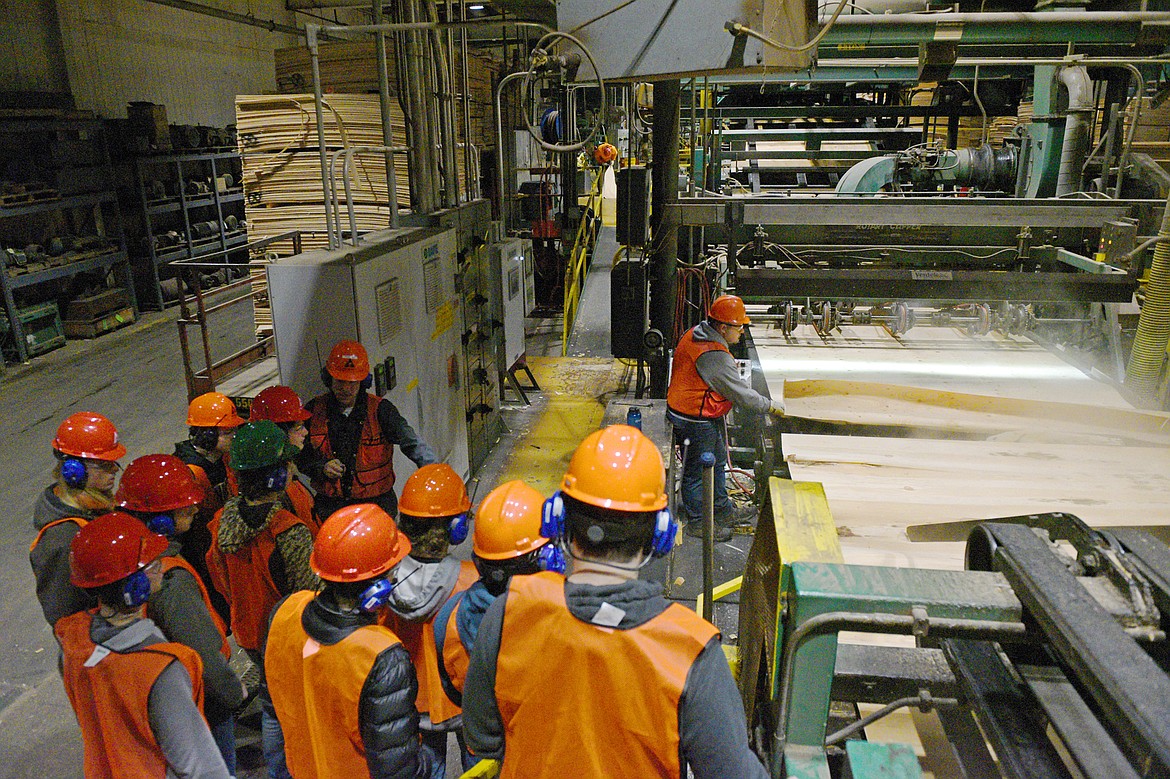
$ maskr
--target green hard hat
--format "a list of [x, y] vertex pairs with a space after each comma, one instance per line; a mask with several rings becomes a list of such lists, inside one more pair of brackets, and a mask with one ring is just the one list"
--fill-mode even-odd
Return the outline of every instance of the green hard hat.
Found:
[[233, 470], [242, 471], [273, 466], [289, 458], [288, 435], [274, 422], [264, 421], [246, 423], [237, 428], [231, 445], [229, 465]]

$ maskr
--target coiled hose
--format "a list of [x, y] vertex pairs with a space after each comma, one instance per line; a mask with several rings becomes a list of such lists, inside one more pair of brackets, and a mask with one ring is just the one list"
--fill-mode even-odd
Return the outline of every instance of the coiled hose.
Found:
[[[1139, 319], [1138, 327], [1126, 372], [1126, 385], [1138, 396], [1156, 403], [1159, 384], [1167, 357], [1167, 346], [1170, 339], [1170, 244], [1164, 240], [1156, 244], [1148, 281], [1146, 294]], [[1167, 203], [1158, 237], [1170, 240], [1170, 197]]]

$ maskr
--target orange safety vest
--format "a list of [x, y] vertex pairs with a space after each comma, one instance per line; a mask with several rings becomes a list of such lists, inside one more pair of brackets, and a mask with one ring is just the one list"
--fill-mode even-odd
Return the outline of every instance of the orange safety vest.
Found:
[[[461, 708], [449, 699], [443, 687], [439, 669], [439, 661], [435, 639], [433, 622], [438, 610], [429, 619], [414, 622], [408, 621], [388, 610], [382, 622], [396, 634], [411, 656], [418, 679], [418, 695], [416, 699], [416, 706], [420, 714], [428, 714], [433, 725], [439, 725], [461, 714]], [[461, 562], [458, 578], [448, 599], [468, 589], [480, 577], [473, 563], [465, 560]]]
[[269, 692], [284, 734], [285, 750], [290, 774], [299, 779], [356, 779], [370, 776], [360, 733], [359, 702], [361, 691], [379, 654], [401, 642], [388, 628], [376, 625], [360, 627], [335, 645], [320, 645], [307, 634], [302, 625], [302, 613], [316, 595], [310, 591], [300, 591], [289, 596], [273, 617], [264, 660]]
[[459, 609], [462, 604], [462, 593], [452, 597], [459, 599], [449, 614], [446, 624], [439, 627], [443, 630], [444, 636], [442, 655], [442, 669], [445, 673], [452, 686], [458, 693], [462, 694], [470, 661], [468, 650], [463, 644], [458, 631], [458, 617]]
[[221, 636], [222, 641], [220, 651], [224, 658], [230, 660], [232, 653], [226, 637], [227, 629], [222, 618], [212, 605], [206, 585], [191, 564], [185, 559], [179, 556], [165, 556], [161, 558], [163, 575], [174, 568], [180, 568], [186, 571], [194, 578], [212, 621]]
[[84, 666], [97, 646], [89, 636], [94, 611], [85, 611], [60, 619], [54, 628], [63, 651], [63, 678], [66, 691], [78, 718], [84, 741], [84, 775], [89, 779], [119, 779], [123, 777], [164, 778], [167, 773], [167, 764], [149, 723], [148, 703], [151, 689], [160, 675], [172, 662], [179, 661], [184, 665], [191, 679], [194, 703], [203, 711], [202, 661], [193, 649], [176, 643], [160, 643], [128, 652], [112, 652], [90, 667]]
[[[366, 417], [362, 425], [350, 493], [351, 498], [374, 498], [385, 494], [393, 488], [395, 477], [393, 466], [393, 444], [386, 440], [377, 417], [377, 408], [382, 399], [366, 392]], [[308, 408], [312, 415], [308, 423], [308, 443], [327, 460], [333, 457], [328, 420], [328, 395], [322, 395], [310, 401]], [[313, 485], [318, 492], [329, 497], [343, 497], [340, 479], [330, 479], [318, 478]]]
[[276, 510], [264, 530], [239, 549], [232, 553], [224, 553], [218, 546], [218, 529], [222, 514], [222, 508], [208, 525], [213, 542], [206, 556], [206, 561], [215, 586], [228, 601], [231, 608], [231, 630], [240, 648], [259, 651], [262, 631], [270, 612], [282, 596], [271, 576], [269, 561], [276, 548], [276, 537], [297, 525], [303, 524], [295, 515], [283, 509]]
[[648, 622], [624, 631], [584, 622], [572, 615], [565, 604], [565, 577], [548, 571], [532, 575], [513, 577], [509, 585], [496, 670], [495, 695], [506, 736], [501, 777], [571, 776], [635, 779], [680, 777], [678, 706], [690, 669], [704, 647], [720, 634], [715, 627], [681, 605], [673, 604]]
[[684, 416], [695, 418], [721, 418], [731, 411], [733, 404], [706, 384], [697, 370], [696, 363], [699, 356], [708, 351], [717, 350], [731, 353], [726, 345], [713, 341], [695, 341], [693, 328], [683, 335], [674, 351], [667, 401], [670, 409]]
[[38, 546], [46, 532], [53, 527], [70, 522], [77, 524], [81, 529], [88, 524], [89, 520], [79, 517], [66, 517], [48, 523], [42, 527], [30, 545], [29, 550], [30, 554]]
[[290, 478], [286, 491], [292, 507], [292, 511], [309, 529], [315, 538], [320, 528], [320, 524], [314, 511], [315, 502], [307, 487], [297, 478]]

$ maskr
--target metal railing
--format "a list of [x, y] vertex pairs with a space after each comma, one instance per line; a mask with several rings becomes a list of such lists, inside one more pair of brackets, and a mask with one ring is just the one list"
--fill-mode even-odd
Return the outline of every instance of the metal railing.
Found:
[[604, 169], [600, 169], [587, 200], [566, 267], [564, 281], [562, 350], [561, 355], [565, 356], [586, 277], [590, 260], [601, 220], [601, 190], [604, 177]]
[[[291, 231], [190, 260], [171, 262], [179, 277], [179, 297], [180, 315], [177, 324], [184, 365], [184, 372], [189, 400], [215, 389], [220, 380], [274, 353], [275, 339], [272, 335], [259, 339], [256, 343], [218, 360], [212, 358], [212, 338], [209, 315], [244, 302], [252, 302], [260, 294], [253, 287], [251, 275], [204, 291], [200, 274], [204, 269], [223, 270], [241, 268], [250, 272], [253, 263], [231, 263], [226, 261], [229, 254], [246, 251], [250, 257], [264, 254], [264, 249], [277, 242], [292, 240], [294, 253], [298, 255], [302, 251], [300, 231]], [[198, 327], [203, 363], [203, 368], [195, 369], [188, 328]], [[210, 295], [220, 296], [229, 295], [228, 299], [209, 304]], [[194, 291], [189, 297], [187, 287]], [[231, 294], [246, 289], [242, 294]]]

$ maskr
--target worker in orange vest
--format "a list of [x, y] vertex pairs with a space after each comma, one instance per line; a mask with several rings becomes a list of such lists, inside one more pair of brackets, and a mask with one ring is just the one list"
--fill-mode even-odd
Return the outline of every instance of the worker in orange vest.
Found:
[[[283, 597], [300, 590], [315, 590], [320, 582], [308, 563], [313, 547], [313, 534], [303, 522], [283, 506], [282, 500], [289, 473], [286, 463], [289, 453], [287, 436], [273, 421], [248, 422], [237, 430], [231, 449], [230, 465], [239, 480], [240, 494], [228, 500], [209, 525], [214, 542], [206, 558], [214, 586], [229, 600], [231, 615], [231, 629], [237, 643], [261, 669], [263, 634], [273, 607]], [[263, 685], [260, 689], [262, 745], [270, 779], [286, 778], [283, 738], [267, 692]]]
[[728, 541], [733, 526], [752, 523], [756, 515], [755, 506], [736, 507], [728, 497], [724, 467], [727, 457], [725, 418], [732, 408], [749, 413], [769, 413], [779, 416], [784, 414], [784, 401], [770, 399], [755, 391], [740, 375], [729, 348], [740, 341], [745, 326], [751, 323], [741, 298], [724, 294], [711, 303], [706, 320], [684, 333], [674, 351], [667, 397], [667, 416], [674, 429], [675, 441], [683, 446], [682, 500], [686, 535], [702, 537], [702, 477], [700, 457], [710, 452], [715, 458], [714, 484], [715, 541]]
[[[207, 528], [208, 524], [227, 498], [237, 493], [234, 476], [228, 466], [228, 459], [235, 430], [245, 422], [237, 412], [235, 405], [227, 396], [217, 392], [209, 392], [199, 396], [190, 402], [188, 410], [189, 439], [175, 444], [174, 453], [189, 466], [204, 494], [197, 515], [190, 528], [180, 539], [188, 559], [205, 583], [210, 581], [204, 558], [211, 546], [211, 536]], [[226, 621], [229, 616], [228, 605], [219, 592], [212, 589], [211, 598], [217, 612]]]
[[143, 523], [125, 514], [115, 513], [100, 516], [79, 530], [71, 544], [72, 582], [94, 593], [99, 607], [62, 618], [55, 626], [55, 634], [63, 649], [63, 683], [80, 725], [84, 744], [84, 775], [89, 779], [196, 777], [203, 779], [225, 779], [230, 776], [201, 712], [203, 694], [201, 661], [194, 649], [168, 641], [144, 612], [147, 601], [162, 585], [161, 557], [169, 546], [166, 538], [149, 532]]
[[315, 492], [319, 515], [328, 516], [343, 506], [358, 503], [376, 503], [393, 517], [397, 516], [397, 498], [393, 489], [395, 481], [393, 458], [395, 445], [419, 467], [435, 463], [439, 460], [391, 402], [368, 392], [372, 382], [368, 353], [357, 341], [340, 341], [332, 348], [325, 366], [321, 370], [321, 379], [329, 391], [311, 400], [306, 408], [310, 413], [308, 443], [297, 458], [298, 467], [310, 477]]
[[230, 773], [234, 774], [236, 767], [234, 713], [244, 702], [247, 690], [229, 664], [231, 653], [226, 636], [226, 626], [213, 607], [207, 586], [182, 552], [178, 538], [189, 529], [196, 515], [203, 493], [186, 464], [173, 455], [155, 454], [138, 458], [129, 465], [122, 477], [116, 495], [117, 505], [128, 514], [143, 522], [147, 529], [166, 538], [169, 544], [162, 556], [162, 585], [147, 602], [147, 613], [168, 640], [192, 648], [199, 654], [203, 667], [204, 713]]
[[43, 490], [34, 507], [33, 520], [37, 535], [30, 546], [29, 557], [36, 581], [36, 593], [46, 620], [52, 626], [59, 618], [96, 606], [92, 595], [74, 586], [71, 581], [68, 555], [71, 541], [79, 530], [89, 521], [113, 508], [115, 480], [119, 469], [118, 460], [126, 454], [126, 448], [119, 442], [116, 428], [105, 416], [90, 412], [79, 412], [69, 416], [59, 425], [52, 447], [57, 463], [54, 469], [54, 482]]
[[299, 591], [285, 598], [275, 609], [268, 632], [264, 661], [272, 701], [283, 730], [289, 771], [297, 779], [358, 779], [362, 777], [428, 778], [434, 775], [441, 759], [418, 740], [414, 669], [408, 653], [392, 630], [377, 624], [377, 615], [391, 595], [394, 570], [412, 549], [409, 540], [382, 509], [370, 503], [342, 508], [327, 519], [316, 539], [310, 564], [325, 584], [321, 592]]
[[[249, 419], [254, 422], [267, 420], [276, 423], [288, 436], [290, 450], [298, 454], [303, 449], [308, 433], [306, 423], [312, 415], [305, 409], [295, 391], [285, 385], [275, 385], [266, 388], [256, 395], [252, 402]], [[315, 535], [320, 525], [312, 494], [298, 478], [294, 461], [290, 459], [287, 464], [290, 471], [286, 493], [290, 510], [296, 514]]]
[[449, 555], [449, 548], [466, 540], [470, 527], [469, 514], [471, 503], [462, 479], [448, 464], [440, 463], [422, 467], [408, 478], [402, 490], [398, 527], [411, 541], [412, 551], [395, 569], [395, 588], [389, 603], [387, 625], [400, 639], [411, 655], [418, 678], [417, 705], [423, 742], [441, 756], [445, 756], [448, 734], [454, 732], [462, 745], [461, 708], [450, 700], [443, 689], [435, 640], [434, 619], [450, 598], [469, 588], [479, 576], [471, 561], [460, 561]]
[[443, 687], [452, 703], [461, 704], [469, 658], [484, 614], [493, 601], [505, 592], [512, 576], [549, 571], [563, 574], [566, 568], [564, 554], [557, 545], [540, 534], [544, 496], [521, 480], [512, 480], [499, 486], [487, 495], [476, 510], [473, 534], [473, 562], [481, 577], [470, 588], [453, 596], [440, 610], [434, 624], [436, 648]]
[[464, 692], [464, 725], [468, 746], [477, 757], [501, 760], [503, 779], [575, 776], [596, 779], [680, 779], [690, 770], [696, 779], [765, 779], [769, 775], [750, 748], [741, 699], [722, 649], [718, 629], [684, 606], [664, 600], [661, 585], [638, 579], [638, 572], [649, 560], [670, 553], [678, 529], [666, 505], [664, 465], [657, 447], [636, 428], [617, 424], [588, 435], [574, 453], [558, 491], [544, 503], [541, 534], [555, 539], [570, 556], [567, 578], [552, 572], [512, 577], [507, 591], [486, 611], [473, 649]]

